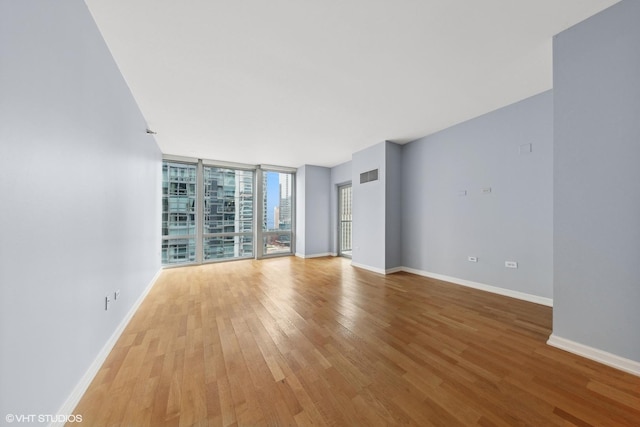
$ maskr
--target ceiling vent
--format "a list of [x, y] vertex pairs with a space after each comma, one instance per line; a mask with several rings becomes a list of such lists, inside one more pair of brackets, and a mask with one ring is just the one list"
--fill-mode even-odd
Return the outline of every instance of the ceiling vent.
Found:
[[373, 181], [377, 181], [378, 179], [378, 169], [374, 169], [360, 174], [360, 184], [362, 184]]

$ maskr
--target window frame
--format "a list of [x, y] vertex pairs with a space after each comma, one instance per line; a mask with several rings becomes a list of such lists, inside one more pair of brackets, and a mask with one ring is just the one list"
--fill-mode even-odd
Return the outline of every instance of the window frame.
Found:
[[[162, 155], [163, 167], [166, 162], [196, 166], [195, 222], [196, 235], [165, 236], [161, 234], [161, 247], [167, 241], [181, 239], [195, 239], [195, 260], [182, 263], [162, 263], [162, 268], [169, 268], [220, 262], [225, 262], [243, 259], [261, 259], [295, 255], [296, 225], [296, 168], [285, 167], [273, 165], [257, 165], [193, 158], [171, 155]], [[253, 201], [252, 205], [253, 213], [252, 224], [253, 232], [238, 232], [204, 233], [204, 224], [205, 189], [204, 172], [204, 167], [249, 171], [253, 171]], [[264, 197], [263, 184], [266, 172], [287, 173], [291, 175], [291, 229], [283, 233], [283, 230], [275, 231], [263, 230]], [[223, 237], [252, 237], [253, 255], [249, 256], [214, 259], [205, 259], [204, 246], [205, 238]], [[271, 254], [264, 253], [264, 237], [271, 235], [279, 235], [286, 234], [290, 236], [290, 251]], [[174, 212], [173, 214], [181, 215], [181, 212]], [[164, 185], [164, 176], [162, 176], [162, 185]], [[165, 214], [163, 208], [161, 215]]]
[[291, 174], [291, 229], [285, 232], [290, 235], [290, 251], [270, 254], [264, 253], [264, 239], [266, 236], [283, 234], [283, 231], [269, 231], [263, 229], [264, 217], [264, 206], [259, 206], [257, 218], [256, 255], [256, 259], [263, 259], [280, 257], [285, 256], [295, 256], [296, 244], [295, 246], [296, 212], [296, 175], [297, 169], [270, 165], [259, 165], [258, 170], [259, 177], [258, 180], [259, 185], [257, 187], [258, 195], [257, 199], [264, 204], [265, 197], [263, 192], [264, 188], [265, 172], [287, 173]]
[[[198, 229], [199, 193], [197, 163], [184, 158], [177, 158], [167, 159], [163, 158], [163, 170], [166, 163], [178, 164], [188, 166], [195, 166], [196, 172], [196, 176], [193, 213], [195, 230], [195, 234], [163, 235], [164, 223], [164, 204], [162, 204], [161, 211], [161, 263], [163, 267], [173, 267], [197, 264], [198, 256], [198, 244], [197, 235]], [[175, 262], [163, 263], [162, 257], [165, 241], [169, 246], [169, 242], [179, 240], [191, 240], [195, 238], [195, 256], [193, 261], [189, 260], [185, 262]], [[189, 215], [189, 212], [171, 212], [167, 209], [167, 228], [171, 214], [176, 215], [182, 214]], [[162, 171], [162, 185], [164, 189], [164, 171]], [[161, 195], [161, 201], [166, 197], [163, 191]], [[168, 191], [167, 199], [171, 196]], [[189, 258], [187, 249], [187, 260]], [[186, 228], [191, 228], [188, 224]], [[188, 196], [188, 192], [184, 195]]]

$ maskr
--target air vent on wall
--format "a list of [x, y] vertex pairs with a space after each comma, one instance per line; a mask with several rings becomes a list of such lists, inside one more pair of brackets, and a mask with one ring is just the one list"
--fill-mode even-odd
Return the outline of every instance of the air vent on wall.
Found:
[[363, 184], [369, 182], [378, 180], [378, 169], [375, 169], [370, 171], [364, 172], [360, 174], [360, 184]]

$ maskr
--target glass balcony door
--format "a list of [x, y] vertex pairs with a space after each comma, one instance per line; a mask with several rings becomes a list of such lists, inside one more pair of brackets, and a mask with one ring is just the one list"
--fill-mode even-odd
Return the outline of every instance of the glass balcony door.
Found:
[[339, 222], [338, 239], [338, 254], [341, 256], [351, 258], [352, 256], [352, 188], [351, 184], [338, 187], [338, 206], [339, 210], [338, 215]]

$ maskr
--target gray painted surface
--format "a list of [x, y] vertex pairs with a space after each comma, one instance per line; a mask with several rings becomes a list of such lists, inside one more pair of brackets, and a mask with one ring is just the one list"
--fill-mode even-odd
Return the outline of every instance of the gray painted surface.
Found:
[[386, 142], [386, 160], [385, 195], [385, 219], [386, 225], [385, 230], [386, 234], [385, 239], [385, 270], [402, 266], [402, 241], [401, 237], [402, 219], [401, 213], [402, 209], [401, 203], [402, 197], [402, 146], [391, 142]]
[[[52, 2], [47, 0], [0, 1], [0, 192], [2, 196], [0, 254], [0, 414], [56, 414], [126, 314], [160, 268], [160, 221], [161, 155], [153, 138], [145, 134], [145, 122], [83, 1]], [[105, 312], [104, 297], [121, 289], [121, 297]]]
[[624, 1], [558, 35], [554, 41], [554, 124], [555, 128], [554, 171], [554, 335], [609, 352], [636, 361], [640, 361], [640, 256], [640, 115], [640, 1]]
[[306, 166], [302, 166], [296, 170], [296, 206], [295, 210], [296, 214], [296, 228], [295, 232], [296, 238], [296, 247], [295, 245], [296, 254], [304, 255], [305, 251], [306, 233], [306, 198], [305, 200], [306, 192], [305, 188], [306, 178]]
[[352, 162], [349, 161], [331, 168], [331, 184], [330, 202], [330, 224], [331, 228], [330, 237], [330, 252], [337, 255], [338, 249], [338, 187], [341, 185], [352, 183]]
[[296, 230], [299, 237], [295, 240], [297, 245], [301, 242], [302, 246], [296, 246], [296, 252], [305, 256], [311, 256], [330, 253], [330, 244], [331, 174], [331, 169], [318, 166], [306, 165], [298, 169], [297, 180], [298, 187], [304, 187], [297, 194], [302, 196], [302, 201], [297, 198], [298, 220]]
[[[549, 91], [413, 142], [403, 146], [402, 175], [402, 258], [404, 266], [548, 298], [552, 297], [552, 172], [553, 94]], [[532, 153], [520, 154], [522, 144], [532, 144]], [[505, 261], [517, 261], [519, 269], [505, 269]], [[466, 261], [469, 256], [478, 257], [479, 262], [473, 263]], [[491, 187], [491, 194], [482, 194], [481, 189]], [[460, 196], [459, 191], [467, 191], [467, 196]]]
[[[386, 141], [352, 154], [352, 194], [353, 200], [352, 213], [353, 217], [352, 234], [353, 253], [352, 258], [353, 263], [383, 270], [385, 269], [385, 195]], [[359, 179], [360, 174], [374, 169], [379, 169], [379, 180], [362, 184]]]

